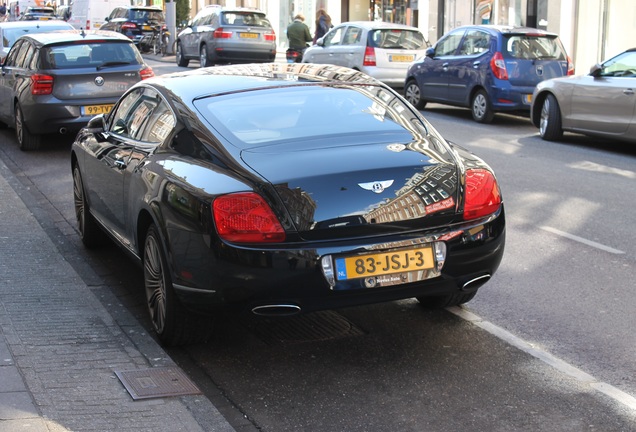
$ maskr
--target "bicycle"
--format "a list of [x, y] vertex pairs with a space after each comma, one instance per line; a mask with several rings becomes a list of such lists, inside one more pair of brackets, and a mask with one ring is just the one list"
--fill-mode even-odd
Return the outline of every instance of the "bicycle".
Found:
[[166, 25], [161, 25], [153, 26], [153, 35], [144, 36], [139, 42], [140, 51], [145, 52], [150, 52], [154, 55], [160, 54], [165, 57], [169, 46], [170, 33], [167, 30]]

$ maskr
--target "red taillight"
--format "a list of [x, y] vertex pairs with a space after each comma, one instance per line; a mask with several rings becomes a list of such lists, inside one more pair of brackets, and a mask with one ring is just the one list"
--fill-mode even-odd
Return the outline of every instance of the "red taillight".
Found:
[[91, 26], [90, 28], [90, 20], [87, 19], [86, 22], [85, 30], [90, 30]]
[[508, 80], [508, 75], [506, 67], [505, 62], [501, 53], [502, 52], [496, 52], [491, 59], [490, 65], [492, 70], [495, 77], [502, 80]]
[[363, 66], [376, 66], [376, 60], [375, 51], [373, 47], [366, 46], [363, 63]]
[[231, 38], [232, 34], [232, 32], [227, 30], [220, 27], [221, 28], [217, 28], [214, 32], [214, 37], [218, 39], [224, 39]]
[[146, 67], [140, 71], [140, 76], [142, 80], [144, 80], [155, 76], [154, 73], [154, 72], [151, 67]]
[[269, 206], [259, 194], [249, 192], [224, 195], [216, 198], [213, 203], [213, 216], [219, 236], [226, 241], [246, 243], [280, 242], [285, 240], [285, 233], [279, 221]]
[[465, 198], [464, 211], [464, 220], [470, 220], [489, 215], [497, 211], [501, 205], [501, 197], [496, 179], [492, 173], [485, 169], [469, 169], [466, 173]]
[[571, 76], [575, 74], [575, 68], [570, 56], [567, 56], [567, 76]]
[[137, 28], [137, 26], [135, 23], [131, 22], [126, 22], [121, 25], [121, 29], [124, 30], [133, 30]]
[[276, 36], [273, 30], [269, 32], [265, 33], [264, 36], [265, 41], [270, 41], [275, 42], [276, 40]]
[[31, 76], [32, 87], [31, 90], [32, 95], [48, 95], [52, 93], [53, 89], [54, 78], [52, 76], [39, 74], [35, 74]]

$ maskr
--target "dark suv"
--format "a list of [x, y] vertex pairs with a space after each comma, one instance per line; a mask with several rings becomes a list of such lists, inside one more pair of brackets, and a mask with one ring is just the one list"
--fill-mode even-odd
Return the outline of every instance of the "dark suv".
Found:
[[534, 88], [540, 82], [547, 79], [574, 74], [574, 67], [557, 35], [533, 28], [504, 26], [476, 25], [456, 28], [442, 37], [433, 48], [428, 49], [425, 56], [412, 64], [407, 73], [404, 93], [408, 101], [418, 109], [423, 109], [428, 101], [471, 108], [474, 121], [491, 123], [495, 112], [520, 112], [529, 113]]
[[276, 38], [275, 33], [265, 13], [253, 9], [239, 8], [227, 8], [216, 5], [212, 5], [204, 8], [195, 16], [185, 29], [180, 32], [176, 39], [176, 61], [179, 66], [188, 66], [190, 59], [200, 60], [201, 68], [219, 63], [253, 63], [274, 62], [276, 55]]
[[101, 30], [109, 30], [118, 32], [123, 34], [132, 40], [136, 45], [145, 37], [152, 37], [153, 33], [160, 27], [166, 28], [165, 16], [162, 10], [157, 7], [135, 6], [124, 6], [115, 8], [106, 19], [107, 22], [101, 26]]

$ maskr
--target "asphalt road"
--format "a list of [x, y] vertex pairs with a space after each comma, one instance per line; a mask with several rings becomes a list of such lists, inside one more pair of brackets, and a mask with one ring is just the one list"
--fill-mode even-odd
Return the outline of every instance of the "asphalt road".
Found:
[[[636, 166], [636, 147], [568, 135], [564, 143], [545, 143], [525, 117], [498, 116], [492, 125], [475, 124], [468, 111], [433, 105], [423, 112], [445, 136], [484, 157], [496, 170], [504, 196], [508, 220], [506, 256], [498, 272], [466, 308], [433, 312], [423, 310], [412, 300], [315, 314], [289, 320], [227, 316], [212, 342], [169, 351], [238, 430], [287, 431], [579, 431], [636, 431], [636, 352], [634, 283], [636, 248], [633, 231]], [[0, 157], [39, 199], [49, 216], [45, 223], [69, 261], [94, 269], [85, 273], [91, 284], [107, 285], [141, 322], [147, 322], [141, 303], [141, 274], [115, 246], [91, 253], [83, 250], [75, 234], [69, 159], [70, 137], [52, 140], [41, 152], [20, 153], [10, 130], [0, 131]]]

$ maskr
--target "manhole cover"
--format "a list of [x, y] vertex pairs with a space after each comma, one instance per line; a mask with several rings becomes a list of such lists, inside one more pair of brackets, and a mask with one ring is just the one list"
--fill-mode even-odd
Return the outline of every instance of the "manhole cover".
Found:
[[311, 341], [321, 341], [354, 336], [359, 336], [365, 334], [362, 330], [343, 316], [333, 311], [323, 311], [290, 317], [258, 319], [252, 329], [257, 335], [261, 339], [267, 343], [295, 343]]
[[139, 370], [121, 371], [115, 371], [115, 373], [130, 394], [134, 400], [162, 397], [201, 394], [201, 392], [191, 380], [178, 367], [166, 367], [164, 368], [155, 368]]

